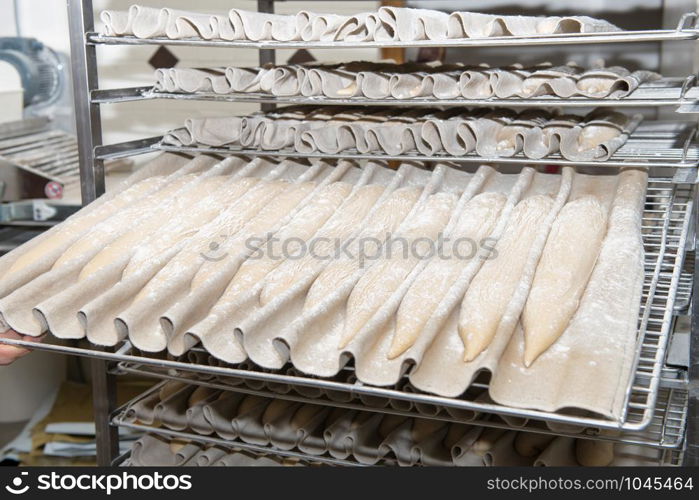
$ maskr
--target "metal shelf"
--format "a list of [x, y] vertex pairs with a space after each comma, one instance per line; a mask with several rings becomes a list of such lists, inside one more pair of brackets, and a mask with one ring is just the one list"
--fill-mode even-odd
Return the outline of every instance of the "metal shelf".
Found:
[[112, 419], [112, 425], [130, 429], [143, 431], [168, 437], [209, 444], [225, 446], [225, 447], [249, 451], [264, 455], [272, 455], [297, 459], [305, 462], [322, 464], [323, 465], [346, 466], [362, 466], [358, 462], [347, 460], [337, 459], [327, 455], [316, 456], [293, 450], [283, 450], [270, 446], [256, 445], [244, 442], [238, 439], [234, 440], [230, 440], [197, 434], [192, 432], [182, 432], [160, 427], [148, 426], [124, 421], [120, 414]]
[[[203, 443], [223, 446], [234, 449], [244, 450], [263, 455], [273, 455], [301, 460], [304, 462], [340, 466], [351, 466], [362, 465], [355, 461], [338, 459], [327, 454], [319, 455], [310, 455], [297, 450], [282, 450], [270, 445], [259, 445], [245, 442], [241, 439], [230, 440], [212, 436], [203, 435], [189, 431], [178, 431], [155, 425], [147, 425], [133, 422], [126, 419], [126, 412], [129, 406], [148, 396], [161, 388], [162, 384], [157, 384], [151, 388], [115, 410], [111, 416], [112, 425], [134, 430], [147, 432], [164, 436]], [[389, 460], [387, 465], [392, 465], [393, 460]]]
[[636, 355], [634, 380], [627, 393], [627, 404], [622, 420], [617, 422], [595, 417], [509, 408], [497, 404], [460, 398], [455, 399], [404, 391], [399, 388], [388, 389], [368, 386], [355, 382], [328, 380], [274, 372], [261, 371], [253, 367], [212, 366], [201, 363], [149, 357], [137, 354], [127, 342], [115, 353], [93, 349], [39, 344], [0, 338], [1, 342], [106, 359], [218, 376], [225, 376], [334, 391], [368, 397], [386, 398], [390, 400], [480, 412], [505, 416], [598, 428], [637, 431], [647, 428], [653, 421], [670, 329], [674, 315], [673, 307], [678, 289], [688, 227], [692, 210], [692, 187], [656, 182], [650, 182], [642, 229], [646, 253], [646, 275], [639, 321], [639, 342]]
[[[419, 418], [466, 424], [471, 425], [587, 439], [604, 440], [655, 448], [674, 449], [682, 446], [687, 424], [687, 408], [688, 392], [685, 380], [683, 386], [676, 388], [663, 386], [660, 390], [653, 418], [648, 427], [641, 431], [631, 431], [618, 435], [602, 434], [598, 428], [586, 428], [578, 431], [552, 430], [535, 421], [514, 425], [486, 413], [470, 416], [451, 415], [446, 407], [438, 406], [426, 408], [420, 405], [405, 409], [391, 405], [383, 406], [371, 405], [372, 401], [365, 401], [354, 395], [350, 401], [339, 401], [329, 398], [327, 394], [316, 397], [311, 397], [298, 392], [292, 387], [289, 392], [281, 392], [272, 382], [261, 387], [257, 384], [246, 385], [244, 381], [232, 381], [225, 378], [202, 379], [194, 374], [179, 373], [172, 370], [162, 370], [150, 365], [125, 362], [120, 362], [115, 374], [130, 374], [197, 385], [215, 389], [303, 403]], [[483, 384], [478, 384], [484, 391], [488, 388]], [[674, 381], [668, 379], [668, 385], [674, 385]]]
[[[476, 399], [468, 392], [462, 398], [448, 398], [403, 390], [403, 384], [392, 388], [382, 388], [365, 385], [353, 380], [351, 370], [344, 372], [344, 376], [334, 380], [317, 378], [277, 371], [264, 371], [248, 364], [238, 366], [226, 365], [211, 365], [195, 352], [190, 352], [195, 361], [166, 359], [162, 356], [148, 356], [137, 353], [127, 341], [115, 352], [64, 346], [48, 345], [16, 340], [0, 339], [0, 343], [19, 345], [122, 362], [127, 362], [213, 376], [220, 376], [336, 392], [362, 398], [381, 398], [401, 404], [436, 406], [524, 419], [605, 429], [628, 431], [640, 431], [649, 427], [654, 419], [663, 373], [666, 349], [674, 316], [674, 305], [678, 289], [693, 204], [694, 187], [675, 185], [669, 182], [651, 181], [649, 185], [642, 225], [642, 233], [646, 252], [645, 275], [641, 307], [639, 312], [638, 341], [634, 364], [634, 378], [627, 391], [625, 408], [622, 418], [618, 421], [566, 412], [549, 412], [512, 408]], [[471, 386], [483, 390], [486, 385]]]
[[630, 135], [626, 143], [621, 147], [607, 161], [574, 161], [565, 159], [559, 154], [553, 154], [541, 159], [532, 159], [525, 157], [523, 152], [511, 157], [483, 157], [474, 152], [461, 156], [452, 156], [445, 154], [426, 156], [418, 153], [401, 155], [359, 153], [353, 150], [348, 150], [338, 154], [316, 153], [301, 153], [289, 150], [279, 150], [273, 151], [232, 147], [186, 146], [175, 146], [159, 142], [152, 147], [162, 151], [190, 153], [207, 153], [223, 155], [238, 154], [258, 156], [382, 160], [417, 161], [446, 161], [458, 163], [484, 163], [577, 166], [616, 167], [696, 168], [699, 163], [699, 142], [697, 142], [697, 124], [676, 122], [655, 121], [641, 123]]
[[692, 75], [685, 78], [665, 78], [655, 82], [644, 84], [626, 97], [618, 99], [599, 99], [579, 97], [563, 98], [552, 96], [542, 96], [533, 98], [443, 99], [420, 97], [405, 99], [388, 98], [380, 99], [372, 99], [364, 97], [340, 98], [292, 96], [277, 96], [261, 93], [239, 93], [221, 94], [200, 92], [192, 93], [175, 93], [161, 92], [149, 87], [124, 88], [93, 91], [91, 95], [92, 103], [101, 104], [160, 99], [250, 103], [269, 103], [279, 105], [293, 105], [382, 106], [435, 106], [442, 107], [465, 106], [512, 107], [646, 107], [677, 106], [677, 113], [690, 113], [699, 112], [699, 87], [697, 87], [697, 75]]
[[695, 252], [693, 251], [687, 253], [683, 266], [683, 271], [680, 277], [675, 306], [675, 310], [677, 314], [684, 314], [688, 313], [690, 308], [693, 288], [693, 277], [695, 269]]
[[[484, 419], [472, 420], [464, 422], [458, 419], [401, 411], [393, 409], [381, 409], [371, 408], [361, 404], [321, 403], [315, 398], [294, 397], [289, 395], [237, 387], [232, 387], [207, 381], [193, 381], [187, 378], [169, 378], [187, 383], [191, 383], [230, 392], [255, 395], [272, 399], [283, 399], [311, 404], [318, 404], [355, 410], [407, 416], [413, 418], [426, 418], [477, 426], [506, 429], [521, 432], [530, 432], [584, 439], [602, 439], [621, 444], [645, 446], [658, 449], [658, 456], [665, 460], [673, 456], [672, 452], [682, 449], [686, 422], [687, 391], [664, 390], [662, 405], [659, 404], [657, 420], [651, 430], [642, 434], [628, 434], [617, 436], [593, 436], [583, 433], [555, 432], [524, 426], [517, 427]], [[322, 455], [309, 455], [297, 449], [289, 450], [280, 450], [271, 445], [260, 445], [250, 444], [239, 438], [231, 440], [199, 434], [189, 429], [176, 431], [161, 425], [137, 423], [127, 417], [128, 408], [161, 389], [166, 382], [161, 382], [122, 406], [113, 413], [111, 421], [116, 426], [148, 432], [174, 438], [247, 450], [263, 454], [271, 454], [329, 465], [364, 465], [351, 458], [341, 460], [330, 456], [326, 453]], [[385, 456], [378, 464], [383, 465], [395, 465], [395, 460]], [[141, 373], [138, 371], [130, 371], [127, 373]], [[672, 429], [672, 433], [666, 433], [667, 429]]]
[[428, 156], [417, 154], [391, 155], [383, 154], [365, 154], [350, 150], [338, 154], [312, 153], [300, 153], [295, 151], [279, 150], [274, 151], [228, 147], [188, 146], [177, 146], [164, 144], [161, 137], [154, 137], [110, 145], [95, 147], [95, 157], [100, 160], [122, 158], [157, 151], [164, 151], [191, 154], [199, 154], [204, 153], [225, 156], [235, 154], [251, 156], [371, 160], [386, 160], [431, 162], [512, 164], [523, 165], [558, 165], [562, 166], [615, 168], [624, 167], [665, 168], [673, 169], [678, 176], [684, 170], [688, 175], [681, 174], [677, 181], [694, 183], [696, 169], [699, 164], [699, 145], [697, 124], [686, 122], [672, 122], [656, 121], [642, 123], [629, 137], [626, 143], [614, 153], [608, 161], [577, 161], [567, 160], [557, 154], [541, 159], [528, 159], [521, 153], [511, 157], [484, 157], [471, 153], [461, 156], [438, 155]]
[[194, 38], [179, 39], [159, 38], [140, 39], [132, 36], [107, 36], [92, 32], [86, 34], [86, 43], [94, 45], [161, 45], [269, 49], [332, 49], [381, 48], [396, 47], [400, 48], [423, 47], [489, 47], [588, 44], [696, 40], [699, 36], [697, 25], [698, 17], [696, 13], [691, 12], [683, 15], [675, 29], [608, 32], [604, 33], [582, 33], [522, 36], [505, 36], [484, 38], [408, 41], [362, 41], [358, 42], [336, 41], [316, 41], [312, 42], [296, 41], [285, 42], [267, 41], [258, 42], [241, 40], [231, 41]]

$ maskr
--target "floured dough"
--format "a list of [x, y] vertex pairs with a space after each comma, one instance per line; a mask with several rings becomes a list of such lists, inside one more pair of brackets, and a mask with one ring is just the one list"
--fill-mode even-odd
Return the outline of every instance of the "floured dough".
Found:
[[241, 401], [236, 411], [238, 416], [244, 415], [258, 408], [263, 405], [266, 407], [270, 402], [270, 400], [259, 396], [253, 395], [246, 395]]
[[351, 247], [352, 255], [356, 258], [349, 258], [344, 255], [339, 259], [330, 263], [314, 281], [306, 296], [304, 310], [309, 310], [329, 296], [335, 289], [361, 267], [357, 251], [366, 250], [368, 254], [371, 249], [368, 245], [373, 241], [384, 242], [388, 234], [396, 230], [416, 203], [421, 193], [420, 188], [410, 188], [401, 188], [395, 191], [383, 202], [373, 215], [366, 229], [362, 231], [360, 238], [367, 242], [367, 249], [360, 243]]
[[195, 262], [200, 261], [205, 262], [201, 255], [207, 251], [207, 247], [212, 241], [216, 241], [221, 233], [232, 236], [237, 233], [241, 225], [245, 223], [259, 211], [262, 203], [269, 202], [270, 197], [285, 198], [281, 191], [294, 192], [297, 186], [284, 181], [274, 181], [268, 182], [262, 181], [246, 194], [240, 201], [245, 203], [233, 205], [229, 210], [233, 210], [235, 214], [230, 214], [213, 235], [208, 231], [195, 239], [194, 244], [178, 254], [161, 270], [147, 284], [134, 298], [134, 303], [147, 296], [166, 293], [166, 288], [172, 288], [176, 282], [172, 282], [178, 277], [186, 274], [182, 271]]
[[384, 438], [388, 437], [390, 434], [407, 421], [409, 417], [402, 415], [398, 415], [388, 414], [383, 417], [379, 427], [379, 434]]
[[516, 452], [523, 457], [537, 457], [544, 451], [555, 438], [556, 436], [548, 434], [544, 434], [529, 432], [519, 432], [515, 438], [514, 445]]
[[273, 422], [277, 419], [285, 414], [292, 406], [297, 404], [295, 402], [283, 399], [273, 399], [266, 408], [262, 416], [261, 420], [263, 424]]
[[621, 132], [618, 128], [608, 125], [595, 125], [584, 126], [578, 138], [578, 147], [579, 151], [587, 151], [595, 148], [598, 146], [619, 136]]
[[188, 406], [190, 407], [196, 405], [196, 404], [205, 400], [212, 394], [217, 390], [208, 387], [202, 386], [198, 386], [191, 394], [188, 400]]
[[575, 447], [575, 453], [576, 459], [580, 465], [584, 466], [597, 467], [609, 466], [614, 459], [614, 443], [609, 441], [601, 441], [586, 439], [577, 439]]
[[246, 177], [231, 183], [230, 179], [217, 189], [214, 184], [212, 189], [200, 199], [194, 199], [191, 203], [177, 206], [180, 211], [179, 216], [163, 225], [156, 235], [140, 245], [130, 260], [124, 272], [124, 276], [127, 277], [139, 271], [152, 261], [152, 256], [162, 254], [182, 240], [196, 234], [200, 228], [212, 220], [231, 203], [231, 195], [240, 196], [251, 186]]
[[[229, 258], [236, 258], [247, 250], [249, 239], [257, 237], [259, 241], [285, 217], [296, 208], [303, 199], [316, 187], [315, 183], [307, 182], [300, 184], [295, 184], [275, 197], [264, 206], [255, 217], [249, 220], [241, 230], [231, 238], [226, 238], [220, 245], [219, 250]], [[202, 263], [191, 283], [191, 289], [196, 289], [221, 270], [226, 264], [226, 259], [208, 260]], [[199, 252], [206, 252], [206, 247], [199, 250]]]
[[481, 456], [493, 448], [495, 444], [507, 431], [506, 429], [496, 428], [486, 428], [474, 442], [471, 448], [471, 452]]
[[524, 364], [529, 366], [558, 339], [565, 329], [577, 308], [595, 264], [607, 226], [607, 212], [596, 197], [584, 196], [566, 204], [561, 210], [553, 225], [542, 254], [523, 313], [522, 319], [525, 341]]
[[311, 240], [312, 248], [309, 246], [308, 250], [313, 252], [300, 259], [287, 259], [269, 276], [259, 298], [261, 306], [267, 304], [274, 298], [293, 286], [304, 274], [311, 273], [329, 259], [333, 258], [333, 254], [336, 242], [344, 242], [361, 224], [384, 190], [384, 186], [378, 185], [369, 185], [361, 188], [342, 205], [337, 213]]
[[496, 245], [494, 257], [487, 260], [471, 283], [462, 302], [459, 319], [459, 332], [464, 344], [464, 361], [471, 361], [487, 348], [494, 337], [501, 319], [519, 282], [531, 248], [537, 233], [537, 229], [541, 221], [551, 209], [553, 202], [551, 197], [544, 195], [535, 195], [527, 198], [520, 202], [513, 210], [504, 233]]
[[291, 423], [294, 428], [299, 429], [304, 427], [312, 423], [313, 420], [325, 409], [321, 406], [305, 404], [300, 406], [293, 416]]
[[[480, 249], [484, 241], [491, 233], [506, 201], [505, 194], [489, 192], [477, 195], [466, 204], [450, 237], [451, 241], [461, 239], [472, 244], [466, 249], [447, 248], [449, 255], [444, 254], [446, 258], [435, 258], [425, 268], [409, 288], [399, 307], [396, 318], [396, 329], [388, 355], [389, 360], [395, 358], [411, 347], [449, 289], [458, 278], [464, 267], [476, 256], [473, 245]], [[458, 251], [460, 255], [451, 255]]]
[[435, 433], [444, 428], [448, 424], [444, 421], [431, 419], [415, 418], [413, 422], [412, 435], [413, 443], [419, 443], [428, 438]]
[[[143, 235], [157, 230], [163, 223], [163, 219], [159, 217], [152, 217], [141, 222], [130, 231], [122, 235], [110, 243], [89, 261], [81, 271], [79, 279], [84, 279], [113, 262], [115, 257], [129, 253], [135, 248], [144, 243]], [[217, 181], [212, 185], [206, 182], [186, 193], [187, 198], [196, 203], [205, 198], [210, 191], [217, 188], [219, 182], [226, 183], [225, 178], [221, 179], [211, 178]], [[251, 187], [257, 183], [258, 179], [248, 178], [243, 178], [231, 184], [226, 191], [231, 200], [235, 200]], [[172, 214], [172, 210], [178, 208], [186, 208], [176, 204], [166, 203], [163, 208], [164, 215], [169, 219]]]
[[[448, 193], [440, 193], [430, 196], [412, 220], [408, 221], [409, 226], [400, 234], [408, 243], [407, 250], [405, 244], [394, 245], [392, 258], [385, 258], [370, 267], [355, 286], [348, 299], [347, 306], [347, 317], [339, 347], [345, 347], [408, 276], [418, 262], [420, 257], [409, 250], [413, 242], [427, 238], [434, 244], [438, 234], [446, 226], [456, 202], [456, 196]], [[416, 246], [419, 253], [421, 247]]]
[[163, 177], [156, 176], [144, 180], [128, 188], [104, 204], [78, 217], [68, 219], [56, 233], [20, 256], [12, 265], [8, 271], [6, 277], [13, 273], [20, 271], [45, 255], [66, 244], [74, 238], [75, 234], [93, 226], [104, 219], [109, 215], [138, 201], [143, 199], [144, 195], [158, 188], [164, 181]]
[[[289, 241], [293, 238], [308, 241], [315, 233], [333, 214], [351, 191], [351, 185], [343, 182], [336, 182], [328, 186], [295, 216], [293, 220], [277, 235], [280, 242]], [[221, 300], [225, 302], [231, 300], [239, 294], [262, 281], [268, 273], [277, 267], [283, 260], [281, 255], [274, 254], [248, 259], [240, 268], [231, 281]]]
[[[192, 186], [186, 185], [193, 180], [190, 176], [183, 176], [148, 199], [147, 206], [151, 209], [146, 209], [139, 204], [105, 221], [69, 247], [54, 264], [53, 268], [57, 269], [73, 259], [78, 258], [107, 245], [124, 233], [132, 233], [131, 248], [137, 240], [143, 239], [143, 234], [151, 235], [154, 228], [162, 227], [164, 216], [172, 217], [173, 209], [177, 202], [181, 205], [184, 200], [193, 203], [215, 190], [230, 182], [230, 178], [225, 176], [214, 176], [194, 181]], [[90, 268], [90, 272], [97, 270], [99, 265], [111, 262], [120, 254], [107, 251]], [[133, 221], [136, 216], [140, 217], [138, 231], [131, 231]]]

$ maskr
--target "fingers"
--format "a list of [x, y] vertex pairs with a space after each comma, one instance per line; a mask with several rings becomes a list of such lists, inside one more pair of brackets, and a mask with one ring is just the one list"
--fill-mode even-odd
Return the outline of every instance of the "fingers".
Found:
[[30, 352], [30, 350], [23, 347], [8, 345], [0, 344], [0, 366], [7, 365], [24, 356]]
[[[22, 346], [17, 346], [4, 344], [0, 344], [0, 366], [8, 365], [32, 351], [31, 350]], [[12, 330], [9, 330], [0, 334], [0, 338], [5, 338], [15, 340], [20, 340], [34, 342], [40, 342], [44, 340], [45, 335], [38, 337], [24, 336]]]

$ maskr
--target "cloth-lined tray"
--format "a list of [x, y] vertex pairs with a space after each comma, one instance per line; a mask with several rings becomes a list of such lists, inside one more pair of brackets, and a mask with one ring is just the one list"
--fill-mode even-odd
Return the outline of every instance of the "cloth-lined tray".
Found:
[[609, 159], [625, 142], [642, 119], [641, 115], [628, 116], [623, 113], [599, 109], [584, 116], [562, 115], [541, 110], [521, 111], [479, 109], [465, 112], [456, 108], [445, 111], [417, 109], [406, 111], [391, 109], [379, 109], [369, 113], [364, 109], [297, 106], [266, 113], [257, 113], [243, 117], [193, 118], [186, 121], [185, 127], [171, 131], [163, 137], [162, 144], [178, 146], [206, 146], [272, 150], [288, 150], [306, 153], [336, 154], [347, 151], [398, 155], [414, 152], [425, 155], [446, 154], [457, 156], [474, 153], [487, 158], [510, 157], [520, 153], [530, 159], [541, 159], [556, 153], [571, 161], [604, 161]]
[[[468, 173], [437, 164], [431, 172], [407, 163], [392, 169], [381, 163], [269, 161], [232, 156], [222, 161], [202, 155], [187, 162], [165, 154], [155, 165], [174, 161], [180, 168], [172, 174], [148, 177], [84, 209], [37, 240], [0, 258], [0, 312], [5, 327], [34, 336], [48, 330], [60, 338], [86, 338], [99, 345], [114, 345], [127, 337], [141, 350], [184, 355], [198, 342], [216, 358], [230, 364], [251, 360], [265, 368], [278, 369], [290, 362], [304, 374], [334, 378], [352, 359], [359, 382], [392, 387], [408, 377], [413, 389], [451, 397], [460, 396], [482, 370], [493, 373], [489, 397], [499, 404], [552, 411], [572, 406], [614, 419], [621, 418], [632, 373], [643, 270], [643, 254], [640, 225], [647, 173], [629, 169], [617, 175], [589, 176], [565, 168], [561, 174], [546, 174], [529, 167], [513, 175], [485, 166]], [[578, 282], [579, 300], [563, 319], [564, 331], [530, 366], [524, 365], [520, 318], [547, 242], [561, 211], [585, 198], [594, 198], [604, 213], [604, 237], [592, 250], [597, 259], [588, 281]], [[517, 254], [524, 262], [511, 281], [491, 338], [474, 360], [464, 361], [464, 344], [458, 330], [463, 299], [483, 268], [500, 265], [486, 243], [508, 238], [520, 207], [543, 201], [545, 206], [529, 233], [530, 244]], [[422, 240], [441, 252], [448, 248], [446, 240], [482, 242], [471, 256], [440, 260], [435, 256], [389, 254], [384, 251], [398, 238], [411, 243]], [[274, 241], [315, 246], [316, 254], [274, 254]], [[380, 253], [358, 259], [356, 249], [370, 241]], [[350, 254], [332, 254], [336, 242], [346, 243]], [[412, 326], [398, 340], [397, 325], [403, 320]], [[574, 266], [576, 253], [564, 255]]]
[[133, 5], [126, 11], [104, 10], [100, 16], [104, 26], [103, 34], [110, 36], [134, 36], [138, 38], [155, 38], [164, 37], [172, 39], [199, 38], [210, 40], [289, 41], [408, 41], [543, 35], [570, 33], [614, 32], [621, 29], [606, 21], [585, 16], [547, 17], [496, 15], [467, 12], [444, 13], [436, 10], [393, 7], [381, 7], [375, 12], [365, 12], [353, 15], [322, 14], [303, 10], [294, 15], [280, 15], [232, 9], [225, 14], [202, 14], [166, 8], [155, 8]]
[[[262, 397], [172, 382], [168, 382], [126, 409], [124, 419], [128, 422], [215, 437], [284, 450], [300, 451], [311, 456], [329, 455], [339, 459], [353, 459], [362, 464], [373, 465], [389, 459], [402, 466], [429, 465], [433, 466], [536, 465], [554, 466], [559, 465], [631, 465], [628, 455], [630, 451], [640, 453], [636, 463], [643, 463], [643, 448], [603, 441], [595, 441], [497, 428], [490, 428], [435, 420], [337, 408]], [[212, 454], [221, 455], [221, 449], [193, 442], [169, 446], [168, 438], [148, 435], [133, 445], [132, 465], [216, 465]], [[653, 449], [646, 456], [654, 456]]]
[[252, 93], [286, 97], [299, 96], [310, 97], [321, 96], [330, 98], [409, 99], [427, 97], [436, 99], [530, 98], [549, 95], [565, 98], [577, 96], [616, 99], [629, 95], [641, 84], [659, 79], [661, 75], [648, 71], [631, 71], [619, 66], [585, 69], [573, 63], [556, 67], [546, 62], [529, 68], [518, 64], [507, 67], [467, 66], [459, 64], [440, 65], [412, 63], [399, 64], [364, 62], [331, 65], [268, 65], [260, 67], [194, 68], [165, 68], [156, 70], [154, 91], [172, 93], [213, 93], [217, 94]]
[[147, 434], [132, 444], [131, 455], [124, 466], [142, 467], [157, 466], [163, 467], [196, 466], [202, 467], [211, 466], [256, 466], [260, 467], [289, 466], [299, 464], [271, 455], [262, 455], [250, 453], [242, 450], [214, 445], [208, 446], [198, 443], [166, 438], [155, 434]]

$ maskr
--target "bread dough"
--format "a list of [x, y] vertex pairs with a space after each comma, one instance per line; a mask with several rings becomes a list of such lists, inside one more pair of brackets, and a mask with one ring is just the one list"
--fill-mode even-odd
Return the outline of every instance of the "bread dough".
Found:
[[[226, 186], [230, 182], [230, 178], [222, 177], [212, 177], [194, 186], [183, 193], [176, 194], [174, 200], [167, 200], [152, 214], [147, 218], [139, 220], [138, 224], [130, 231], [123, 234], [111, 242], [85, 265], [80, 274], [79, 279], [83, 280], [113, 262], [116, 256], [128, 254], [144, 243], [144, 234], [155, 234], [173, 214], [179, 214], [191, 209], [192, 212], [197, 212], [196, 207], [202, 205], [202, 200], [213, 195], [212, 191], [216, 191], [232, 200], [236, 200], [259, 181], [254, 178], [244, 178], [237, 180]], [[210, 219], [209, 212], [201, 212], [202, 220]], [[212, 206], [216, 200], [210, 199]]]
[[553, 204], [552, 198], [545, 195], [536, 195], [527, 198], [518, 203], [513, 210], [504, 233], [496, 245], [496, 257], [487, 260], [474, 278], [466, 292], [461, 307], [459, 319], [459, 333], [464, 344], [464, 361], [469, 362], [476, 358], [482, 351], [486, 349], [494, 337], [501, 319], [520, 280], [540, 223], [549, 212]]
[[610, 441], [601, 441], [586, 439], [577, 439], [575, 447], [575, 453], [576, 459], [580, 465], [584, 466], [597, 467], [609, 466], [614, 459], [614, 443]]
[[[417, 188], [408, 187], [398, 189], [392, 193], [378, 208], [368, 223], [366, 228], [361, 232], [360, 237], [364, 242], [377, 241], [383, 244], [389, 234], [393, 233], [403, 221], [417, 201], [422, 191]], [[309, 310], [324, 300], [355, 272], [360, 269], [361, 264], [359, 258], [351, 258], [344, 255], [339, 259], [332, 262], [317, 276], [307, 294], [304, 305], [304, 311]], [[369, 254], [371, 247], [364, 248], [358, 243], [350, 247], [351, 255], [358, 257], [358, 252], [365, 250]]]
[[[126, 189], [107, 202], [83, 214], [79, 213], [65, 221], [55, 233], [36, 246], [17, 258], [5, 275], [6, 277], [25, 268], [43, 256], [69, 243], [78, 234], [94, 226], [116, 212], [139, 202], [149, 193], [161, 188], [165, 181], [164, 177], [156, 176], [144, 180]], [[170, 183], [168, 187], [174, 184]]]
[[531, 432], [519, 432], [515, 438], [514, 445], [515, 450], [521, 457], [537, 457], [544, 451], [555, 438], [556, 436], [548, 434], [544, 434]]
[[420, 418], [414, 418], [411, 433], [413, 444], [417, 444], [423, 441], [447, 426], [447, 422], [439, 420]]
[[297, 410], [292, 417], [291, 422], [292, 427], [298, 431], [312, 424], [321, 412], [327, 411], [324, 407], [319, 405], [303, 404]]
[[[247, 250], [247, 240], [251, 238], [261, 238], [266, 237], [268, 233], [274, 230], [276, 225], [296, 209], [301, 202], [306, 198], [317, 185], [312, 182], [306, 182], [299, 184], [295, 184], [270, 200], [253, 218], [249, 220], [241, 230], [231, 238], [227, 238], [220, 243], [219, 253], [226, 255], [225, 259], [205, 260], [197, 271], [191, 283], [191, 290], [196, 289], [217, 273], [221, 272], [226, 265], [229, 258], [237, 258]], [[199, 252], [205, 252], [209, 250], [210, 241], [206, 241], [206, 246], [197, 250]]]
[[[308, 241], [315, 233], [332, 215], [351, 192], [351, 185], [343, 182], [337, 182], [324, 187], [321, 193], [316, 197], [294, 217], [292, 221], [276, 235], [277, 241], [282, 242], [289, 241], [293, 238]], [[282, 256], [277, 254], [281, 251], [277, 247], [273, 255], [266, 254], [256, 258], [250, 258], [243, 263], [229, 284], [219, 302], [227, 302], [234, 299], [237, 295], [249, 289], [260, 282], [283, 261]]]
[[370, 267], [354, 287], [348, 299], [345, 325], [339, 347], [344, 348], [404, 281], [417, 264], [420, 256], [409, 249], [415, 246], [419, 253], [425, 249], [412, 243], [431, 239], [433, 247], [438, 234], [446, 226], [457, 200], [455, 195], [448, 193], [439, 193], [430, 196], [411, 220], [407, 222], [407, 227], [399, 234], [408, 244], [408, 248], [404, 251], [407, 245], [392, 241], [392, 255], [384, 258]]
[[[52, 269], [58, 269], [74, 259], [86, 259], [98, 253], [117, 238], [124, 234], [135, 233], [136, 242], [139, 238], [150, 237], [154, 229], [163, 225], [163, 219], [166, 213], [171, 217], [174, 200], [193, 202], [229, 181], [228, 177], [222, 176], [210, 177], [196, 181], [194, 176], [182, 176], [169, 185], [150, 196], [102, 222], [84, 236], [72, 244], [55, 262]], [[107, 263], [114, 261], [119, 254], [108, 254]], [[139, 223], [139, 230], [133, 230], [133, 224], [136, 219]], [[197, 197], [190, 200], [189, 194]], [[104, 254], [99, 262], [104, 263]]]
[[231, 195], [240, 196], [260, 180], [253, 178], [244, 178], [231, 182], [229, 177], [228, 182], [223, 182], [221, 186], [217, 188], [215, 183], [210, 190], [199, 199], [198, 198], [176, 205], [180, 215], [175, 219], [170, 220], [149, 239], [141, 244], [133, 255], [124, 271], [124, 277], [128, 277], [144, 268], [152, 261], [153, 255], [162, 255], [182, 240], [196, 234], [200, 228], [215, 218], [230, 203]]
[[495, 444], [507, 431], [506, 429], [496, 428], [485, 428], [479, 437], [475, 441], [472, 446], [470, 451], [482, 457], [487, 452], [492, 449]]
[[[158, 296], [167, 297], [168, 289], [172, 290], [177, 283], [177, 279], [188, 274], [188, 268], [192, 270], [190, 276], [194, 274], [195, 262], [206, 262], [201, 256], [209, 250], [208, 246], [212, 241], [216, 241], [224, 233], [232, 236], [239, 231], [240, 227], [244, 224], [260, 210], [263, 203], [268, 203], [272, 197], [283, 198], [282, 190], [292, 191], [297, 187], [285, 181], [262, 181], [238, 201], [245, 203], [236, 203], [227, 209], [232, 210], [233, 214], [221, 213], [227, 216], [215, 229], [212, 235], [207, 227], [201, 231], [205, 234], [197, 235], [194, 241], [167, 263], [140, 291], [134, 298], [135, 303], [147, 296]], [[184, 285], [189, 286], [189, 282]]]
[[524, 363], [528, 367], [560, 337], [574, 315], [593, 269], [606, 231], [607, 221], [606, 210], [595, 196], [584, 196], [566, 204], [561, 210], [553, 224], [536, 271], [528, 298], [524, 308], [522, 319], [525, 340]]
[[[471, 260], [477, 257], [475, 253], [465, 260], [474, 249], [473, 245], [464, 250], [453, 248], [447, 242], [445, 252], [445, 258], [434, 257], [411, 285], [401, 303], [396, 315], [396, 328], [388, 354], [388, 359], [394, 359], [412, 346], [445, 295]], [[483, 242], [491, 233], [506, 202], [506, 196], [501, 193], [490, 192], [477, 195], [466, 203], [454, 229], [449, 236], [452, 242], [459, 238], [478, 246], [479, 251]]]
[[400, 426], [404, 424], [408, 419], [409, 417], [402, 415], [386, 414], [382, 419], [378, 430], [380, 436], [384, 439], [386, 438]]
[[317, 270], [333, 257], [334, 249], [337, 241], [344, 243], [361, 225], [366, 216], [384, 191], [386, 187], [379, 185], [370, 185], [362, 187], [355, 193], [340, 207], [338, 211], [318, 233], [311, 238], [313, 255], [309, 254], [301, 259], [288, 259], [278, 266], [267, 279], [259, 297], [260, 305], [266, 305], [274, 298], [290, 288], [304, 276]]
[[578, 139], [578, 149], [582, 152], [594, 149], [603, 144], [619, 136], [621, 132], [618, 128], [608, 125], [589, 125], [584, 127], [583, 127]]

